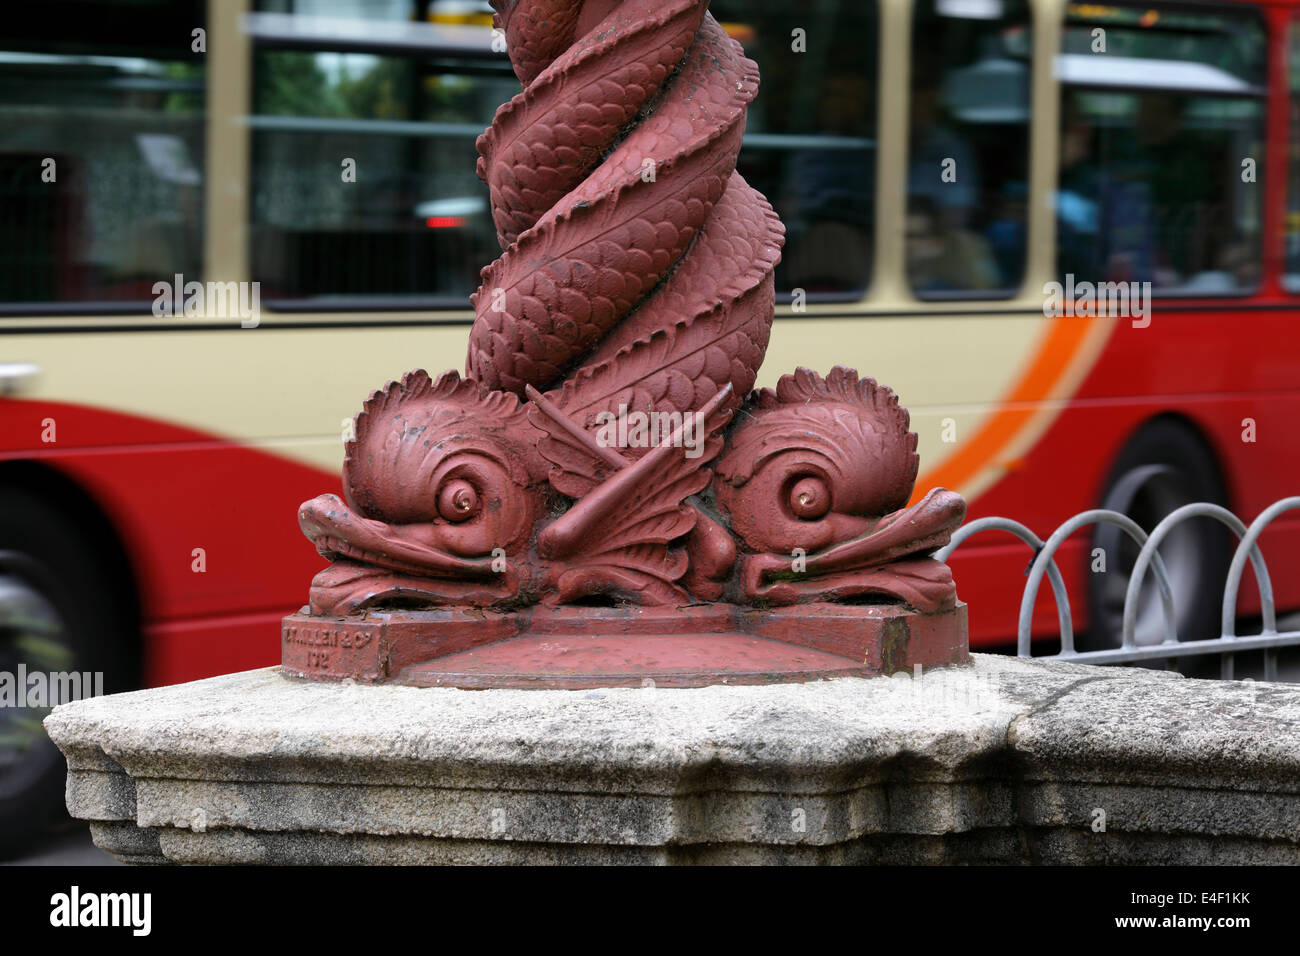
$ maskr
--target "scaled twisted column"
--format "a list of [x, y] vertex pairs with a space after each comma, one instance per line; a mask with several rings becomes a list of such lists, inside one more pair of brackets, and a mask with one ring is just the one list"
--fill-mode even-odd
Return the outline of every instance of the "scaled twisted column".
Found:
[[[892, 391], [840, 367], [824, 377], [802, 368], [770, 390], [751, 392], [768, 343], [784, 227], [766, 200], [735, 172], [748, 106], [758, 92], [757, 68], [706, 11], [707, 0], [496, 0], [497, 18], [524, 90], [501, 108], [477, 145], [503, 255], [482, 271], [464, 377], [415, 371], [371, 395], [358, 416], [343, 468], [345, 500], [327, 494], [302, 505], [299, 524], [332, 565], [313, 580], [310, 614], [286, 620], [286, 664], [301, 672], [379, 674], [503, 638], [615, 630], [624, 635], [586, 662], [591, 681], [681, 652], [673, 634], [765, 635], [772, 673], [828, 674], [884, 668], [886, 619], [917, 620], [936, 641], [916, 661], [958, 660], [965, 654], [964, 623], [948, 568], [930, 557], [963, 518], [962, 498], [939, 488], [908, 506], [917, 472], [916, 435]], [[749, 671], [754, 644], [746, 638], [688, 679]], [[514, 644], [497, 665], [518, 676], [533, 652]], [[436, 683], [452, 679], [431, 663], [404, 680]], [[464, 610], [467, 616], [421, 618], [419, 608]], [[826, 639], [815, 628], [830, 621], [852, 636]], [[821, 657], [785, 647], [826, 641]], [[312, 647], [351, 640], [334, 659]], [[741, 609], [783, 607], [781, 613], [747, 618]], [[855, 609], [866, 601], [887, 609], [867, 618]], [[461, 675], [464, 687], [497, 679]], [[352, 625], [373, 610], [383, 621]]]

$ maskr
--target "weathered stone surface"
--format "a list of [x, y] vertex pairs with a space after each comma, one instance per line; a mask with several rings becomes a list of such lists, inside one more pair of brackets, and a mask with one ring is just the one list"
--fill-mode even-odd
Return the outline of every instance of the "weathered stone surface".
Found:
[[391, 863], [572, 863], [1300, 862], [1300, 687], [1195, 681], [1162, 672], [972, 655], [971, 666], [928, 671], [919, 680], [843, 678], [803, 684], [685, 689], [631, 688], [578, 691], [425, 689], [297, 681], [270, 669], [63, 705], [45, 721], [69, 761], [68, 803], [74, 815], [94, 821], [97, 844], [131, 862]]
[[97, 846], [113, 854], [126, 863], [138, 865], [164, 865], [174, 862], [163, 853], [160, 844], [160, 834], [158, 830], [138, 827], [132, 821], [117, 821], [108, 823], [91, 822], [90, 827], [93, 839]]

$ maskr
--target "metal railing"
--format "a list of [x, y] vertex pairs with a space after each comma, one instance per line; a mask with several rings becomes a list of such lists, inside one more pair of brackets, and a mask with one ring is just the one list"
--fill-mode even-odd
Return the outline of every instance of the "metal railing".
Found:
[[[1258, 650], [1263, 651], [1265, 680], [1277, 679], [1277, 648], [1300, 645], [1300, 631], [1278, 632], [1273, 591], [1267, 567], [1257, 542], [1264, 529], [1283, 512], [1300, 509], [1300, 496], [1281, 499], [1264, 510], [1249, 527], [1227, 509], [1211, 503], [1190, 503], [1171, 512], [1148, 534], [1129, 517], [1116, 511], [1096, 509], [1083, 512], [1062, 523], [1045, 542], [1018, 521], [1000, 517], [981, 518], [960, 527], [936, 556], [945, 562], [955, 549], [976, 534], [997, 530], [1011, 533], [1035, 551], [1019, 610], [1017, 655], [1031, 658], [1031, 627], [1036, 599], [1044, 576], [1051, 585], [1058, 612], [1061, 650], [1052, 657], [1093, 664], [1119, 664], [1217, 654], [1221, 655], [1220, 672], [1223, 679], [1232, 679], [1235, 653]], [[1117, 648], [1076, 651], [1068, 593], [1054, 556], [1066, 539], [1080, 528], [1099, 524], [1116, 525], [1140, 547], [1125, 593], [1121, 645]], [[1173, 528], [1189, 519], [1209, 517], [1227, 526], [1240, 539], [1228, 571], [1223, 597], [1220, 638], [1179, 642], [1172, 589], [1157, 548]], [[1142, 584], [1149, 570], [1154, 575], [1163, 615], [1163, 641], [1150, 644], [1138, 644], [1136, 630]], [[1258, 635], [1236, 635], [1236, 609], [1241, 580], [1248, 559], [1254, 568], [1261, 600], [1262, 628]]]

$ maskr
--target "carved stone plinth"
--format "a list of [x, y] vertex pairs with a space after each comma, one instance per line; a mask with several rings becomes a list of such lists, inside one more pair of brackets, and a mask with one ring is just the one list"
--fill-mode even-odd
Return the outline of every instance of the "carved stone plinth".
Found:
[[1044, 863], [1181, 864], [1300, 863], [1300, 687], [1196, 680], [1145, 669], [1092, 667], [976, 654], [968, 666], [921, 670], [921, 676], [681, 689], [540, 690], [423, 688], [288, 679], [274, 668], [62, 705], [45, 722], [50, 735], [69, 759], [68, 806], [73, 816], [90, 821], [97, 845], [131, 862], [310, 864], [551, 863]]
[[511, 612], [457, 609], [372, 612], [358, 617], [332, 618], [300, 613], [286, 618], [283, 627], [283, 668], [286, 674], [311, 679], [352, 679], [427, 687], [579, 688], [629, 686], [696, 687], [711, 684], [756, 684], [847, 676], [873, 676], [967, 661], [966, 605], [924, 614], [896, 605], [858, 606], [822, 604], [754, 610], [721, 604], [676, 608], [626, 606], [622, 608], [538, 607]]

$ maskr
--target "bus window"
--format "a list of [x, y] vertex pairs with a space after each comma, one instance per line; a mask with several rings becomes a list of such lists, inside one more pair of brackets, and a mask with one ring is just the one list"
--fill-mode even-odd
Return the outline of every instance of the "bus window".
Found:
[[746, 141], [738, 164], [742, 176], [769, 199], [787, 227], [787, 243], [775, 279], [780, 293], [802, 288], [810, 298], [858, 298], [870, 282], [873, 249], [878, 69], [878, 7], [874, 0], [832, 0], [810, 5], [791, 4], [788, 0], [714, 0], [709, 10], [758, 64], [762, 77], [760, 95], [748, 112]]
[[489, 211], [487, 190], [475, 177], [476, 141], [498, 106], [520, 90], [505, 55], [493, 49], [489, 13], [450, 24], [434, 15], [445, 6], [414, 0], [262, 0], [248, 23], [255, 44], [250, 251], [252, 277], [261, 282], [264, 299], [311, 301], [318, 306], [378, 297], [396, 305], [425, 299], [462, 303], [477, 286], [479, 269], [500, 254]]
[[1150, 281], [1155, 292], [1206, 295], [1246, 293], [1256, 285], [1259, 273], [1264, 118], [1265, 40], [1263, 28], [1252, 15], [1162, 8], [1070, 5], [1057, 70], [1062, 86], [1060, 169], [1057, 196], [1057, 265], [1062, 281]]
[[1282, 280], [1283, 287], [1290, 292], [1300, 292], [1300, 22], [1294, 21], [1289, 25], [1288, 50], [1289, 116], [1289, 139], [1287, 183], [1287, 213], [1284, 223], [1285, 265]]
[[21, 16], [8, 16], [0, 40], [0, 267], [0, 312], [46, 311], [60, 303], [147, 302], [154, 283], [178, 274], [200, 279], [204, 140], [204, 54], [194, 49], [193, 30], [205, 23], [205, 3], [150, 0], [131, 4], [128, 17], [121, 4], [51, 1], [25, 6]]
[[[475, 138], [519, 87], [504, 55], [493, 49], [489, 6], [469, 0], [260, 0], [249, 22], [255, 46], [250, 262], [266, 298], [345, 307], [359, 297], [398, 305], [421, 298], [460, 303], [477, 287], [480, 268], [499, 254], [485, 189], [475, 176]], [[828, 0], [811, 11], [792, 11], [788, 0], [716, 0], [709, 9], [762, 69], [762, 94], [750, 110], [739, 172], [771, 201], [785, 221], [789, 238], [776, 278], [779, 291], [857, 298], [869, 282], [872, 252], [877, 69], [877, 9], [874, 2]]]
[[916, 0], [913, 22], [906, 239], [907, 278], [915, 295], [924, 298], [1012, 295], [1020, 287], [1025, 267], [1029, 142], [1030, 14], [1025, 0]]

